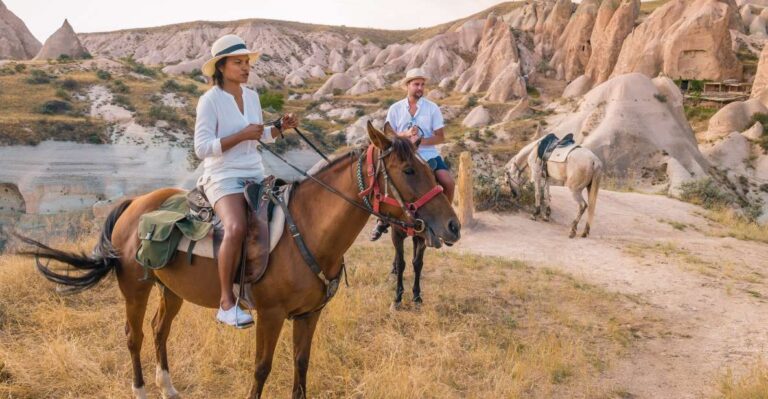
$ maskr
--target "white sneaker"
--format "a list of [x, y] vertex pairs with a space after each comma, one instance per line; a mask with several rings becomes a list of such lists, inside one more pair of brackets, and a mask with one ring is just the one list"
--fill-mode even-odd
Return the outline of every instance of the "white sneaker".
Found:
[[218, 322], [239, 328], [247, 328], [253, 325], [254, 321], [250, 314], [243, 310], [238, 306], [232, 306], [229, 310], [223, 310], [220, 306], [216, 317]]

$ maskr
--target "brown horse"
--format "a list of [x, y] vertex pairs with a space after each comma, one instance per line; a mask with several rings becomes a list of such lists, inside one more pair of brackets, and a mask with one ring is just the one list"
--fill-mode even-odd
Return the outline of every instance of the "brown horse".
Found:
[[[254, 380], [249, 393], [249, 398], [260, 398], [271, 369], [274, 352], [284, 321], [292, 316], [307, 315], [293, 320], [294, 368], [293, 398], [306, 398], [306, 380], [313, 334], [320, 315], [319, 308], [326, 302], [326, 285], [310, 270], [287, 229], [269, 258], [269, 267], [261, 280], [253, 286], [252, 294], [257, 314], [257, 344]], [[153, 281], [143, 278], [145, 271], [133, 258], [138, 246], [137, 227], [140, 216], [159, 207], [166, 199], [180, 191], [176, 189], [161, 189], [120, 204], [108, 217], [99, 243], [91, 256], [62, 252], [28, 239], [23, 240], [38, 247], [34, 255], [67, 263], [86, 272], [77, 277], [57, 273], [38, 263], [38, 267], [48, 279], [81, 290], [91, 287], [114, 270], [126, 304], [127, 323], [125, 329], [133, 367], [133, 392], [137, 399], [146, 398], [140, 356], [143, 338], [142, 323]], [[369, 219], [369, 214], [309, 179], [295, 187], [289, 209], [311, 252], [326, 276], [340, 276], [343, 257]], [[208, 308], [218, 308], [220, 295], [216, 261], [199, 258], [191, 268], [185, 256], [178, 256], [165, 267], [149, 274], [162, 286], [160, 305], [152, 321], [156, 354], [158, 362], [156, 380], [164, 398], [179, 396], [170, 381], [166, 344], [172, 323], [184, 300]], [[387, 124], [381, 133], [369, 123], [368, 132], [380, 170], [374, 175], [379, 186], [398, 192], [404, 201], [415, 202], [438, 184], [427, 164], [417, 161], [414, 144], [396, 137]], [[429, 245], [439, 246], [440, 242], [453, 243], [459, 239], [460, 225], [450, 204], [445, 196], [440, 195], [422, 206], [417, 215], [425, 227], [422, 233]], [[313, 176], [362, 205], [356, 175], [360, 150], [354, 150], [335, 159]], [[413, 221], [413, 215], [401, 207], [384, 204], [380, 211], [397, 221]], [[252, 261], [254, 243], [248, 242], [247, 260]]]
[[[391, 308], [395, 310], [400, 310], [402, 303], [402, 299], [404, 291], [403, 278], [406, 262], [405, 263], [404, 244], [408, 234], [403, 231], [393, 227], [392, 234], [392, 242], [395, 249], [395, 256], [393, 262], [391, 274], [395, 274], [397, 283], [395, 298]], [[412, 236], [413, 248], [413, 253], [412, 264], [414, 271], [414, 281], [412, 289], [413, 296], [412, 301], [417, 310], [423, 302], [421, 295], [420, 283], [424, 254], [427, 246], [424, 238], [419, 236]]]

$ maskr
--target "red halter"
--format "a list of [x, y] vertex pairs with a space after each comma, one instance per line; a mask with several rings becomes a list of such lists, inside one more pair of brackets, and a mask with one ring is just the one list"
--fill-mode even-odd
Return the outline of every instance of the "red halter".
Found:
[[[377, 168], [374, 164], [374, 151], [375, 147], [372, 143], [368, 148], [366, 154], [366, 178], [365, 187], [358, 195], [362, 198], [371, 196], [371, 203], [374, 212], [379, 213], [380, 208], [382, 203], [401, 208], [413, 219], [417, 222], [416, 225], [421, 225], [419, 229], [412, 227], [402, 228], [410, 236], [423, 232], [425, 227], [423, 220], [416, 218], [416, 211], [438, 195], [443, 192], [443, 187], [438, 184], [414, 202], [406, 204], [395, 186], [388, 182], [390, 179], [382, 159], [391, 153], [391, 149], [383, 153], [378, 159], [381, 167]], [[384, 193], [382, 193], [377, 177], [380, 171], [383, 174], [386, 181], [384, 185]], [[390, 197], [387, 193], [390, 186], [395, 197]]]

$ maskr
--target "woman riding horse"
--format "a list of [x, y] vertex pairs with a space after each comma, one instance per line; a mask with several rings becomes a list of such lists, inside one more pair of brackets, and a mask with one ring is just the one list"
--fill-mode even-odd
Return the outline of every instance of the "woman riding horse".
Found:
[[[226, 35], [214, 42], [211, 51], [213, 57], [202, 66], [203, 74], [212, 78], [212, 86], [200, 99], [197, 106], [197, 117], [195, 126], [194, 145], [196, 155], [203, 160], [203, 173], [196, 185], [203, 187], [205, 194], [224, 226], [224, 235], [218, 255], [218, 271], [221, 289], [220, 306], [216, 317], [219, 322], [240, 328], [248, 327], [254, 323], [252, 317], [236, 305], [233, 289], [235, 271], [246, 232], [247, 222], [247, 206], [243, 192], [246, 183], [252, 181], [258, 183], [265, 178], [261, 155], [257, 149], [257, 140], [272, 142], [281, 132], [281, 127], [264, 126], [259, 94], [241, 85], [248, 81], [251, 65], [260, 55], [248, 50], [243, 40], [236, 35]], [[282, 130], [296, 127], [296, 118], [289, 114], [282, 118]]]

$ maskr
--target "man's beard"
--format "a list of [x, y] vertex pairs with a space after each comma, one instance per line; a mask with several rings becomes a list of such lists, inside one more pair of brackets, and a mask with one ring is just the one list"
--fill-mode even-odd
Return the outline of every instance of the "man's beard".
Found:
[[423, 91], [419, 92], [414, 92], [412, 95], [412, 97], [416, 99], [421, 99], [419, 98], [423, 97]]

